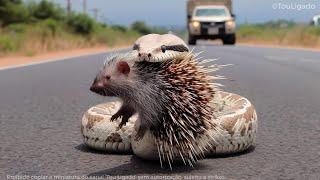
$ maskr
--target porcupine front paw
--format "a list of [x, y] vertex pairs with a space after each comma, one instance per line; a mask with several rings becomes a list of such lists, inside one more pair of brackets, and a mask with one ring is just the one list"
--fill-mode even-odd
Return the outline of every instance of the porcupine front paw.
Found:
[[147, 129], [146, 127], [141, 127], [140, 125], [138, 132], [137, 130], [137, 134], [135, 136], [135, 140], [138, 141], [142, 139]]

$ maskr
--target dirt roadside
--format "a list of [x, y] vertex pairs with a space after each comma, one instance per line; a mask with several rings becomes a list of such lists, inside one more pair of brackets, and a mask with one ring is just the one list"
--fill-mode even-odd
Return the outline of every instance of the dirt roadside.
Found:
[[3, 57], [0, 57], [0, 68], [2, 68], [21, 65], [25, 64], [41, 62], [49, 61], [53, 61], [57, 59], [62, 59], [67, 58], [84, 55], [90, 54], [101, 53], [121, 48], [125, 48], [129, 46], [119, 46], [110, 48], [106, 46], [102, 46], [100, 47], [87, 48], [81, 49], [77, 49], [65, 51], [47, 52], [49, 53], [39, 54], [31, 57], [19, 55], [15, 55]]
[[256, 47], [271, 48], [283, 48], [287, 49], [298, 50], [313, 51], [318, 52], [320, 51], [320, 46], [319, 48], [315, 48], [299, 46], [289, 46], [283, 45], [269, 44], [253, 43], [244, 43], [241, 42], [237, 43], [237, 45], [241, 45], [248, 46]]

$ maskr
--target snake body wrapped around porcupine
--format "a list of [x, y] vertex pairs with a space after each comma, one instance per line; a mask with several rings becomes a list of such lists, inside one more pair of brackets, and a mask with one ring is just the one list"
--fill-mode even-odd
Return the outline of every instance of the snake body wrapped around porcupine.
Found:
[[[132, 140], [131, 137], [135, 134], [138, 128], [133, 126], [138, 126], [137, 120], [138, 116], [136, 115], [132, 116], [127, 124], [120, 129], [118, 127], [120, 120], [112, 122], [110, 120], [112, 115], [120, 109], [122, 103], [118, 101], [101, 104], [89, 108], [82, 118], [81, 131], [84, 139], [84, 143], [90, 147], [96, 149], [110, 153], [122, 153], [126, 154], [134, 152], [137, 155], [145, 159], [154, 160], [159, 159], [157, 149], [157, 148], [151, 135], [148, 131], [143, 139], [139, 141]], [[218, 91], [212, 103], [219, 108], [216, 113], [217, 119], [215, 119], [222, 131], [222, 136], [218, 136], [216, 137], [222, 138], [219, 143], [206, 151], [205, 155], [211, 155], [240, 152], [245, 150], [254, 145], [257, 129], [257, 118], [255, 110], [249, 100], [241, 96], [228, 92]], [[210, 136], [216, 136], [215, 132], [212, 131]]]
[[[233, 109], [227, 114], [221, 110], [227, 107], [219, 97], [226, 97], [230, 95], [221, 93], [217, 94], [217, 89], [211, 81], [217, 78], [206, 73], [216, 70], [218, 66], [205, 66], [209, 61], [197, 62], [193, 54], [188, 52], [188, 48], [183, 48], [179, 45], [162, 45], [157, 49], [153, 48], [153, 52], [159, 52], [166, 53], [166, 50], [177, 51], [181, 53], [161, 61], [149, 62], [150, 58], [155, 57], [138, 53], [138, 60], [134, 60], [132, 54], [119, 55], [111, 58], [97, 76], [90, 90], [102, 95], [119, 97], [122, 101], [121, 108], [109, 108], [99, 111], [111, 115], [108, 119], [112, 121], [121, 118], [118, 128], [112, 130], [114, 136], [108, 136], [105, 140], [105, 144], [99, 145], [102, 150], [112, 147], [113, 150], [124, 148], [129, 150], [128, 143], [121, 144], [123, 137], [131, 138], [133, 152], [139, 156], [148, 159], [160, 159], [161, 164], [166, 161], [170, 166], [174, 160], [181, 160], [186, 164], [192, 166], [206, 154], [235, 152], [245, 150], [254, 143], [257, 124], [255, 111], [250, 102], [241, 96], [232, 95], [229, 99], [237, 101], [240, 112]], [[89, 147], [96, 147], [89, 142], [92, 137], [89, 132], [94, 128], [86, 128], [88, 124], [101, 123], [101, 115], [88, 111], [84, 118], [82, 132]], [[117, 132], [125, 128], [132, 116], [136, 117], [135, 128], [127, 127], [131, 130], [130, 135], [124, 131], [122, 136]], [[100, 117], [100, 120], [90, 120], [91, 116]], [[149, 146], [148, 152], [140, 148]], [[140, 56], [149, 59], [140, 60]], [[95, 137], [95, 141], [100, 141], [99, 137]], [[141, 50], [141, 45], [136, 50]], [[113, 140], [116, 145], [112, 144]]]

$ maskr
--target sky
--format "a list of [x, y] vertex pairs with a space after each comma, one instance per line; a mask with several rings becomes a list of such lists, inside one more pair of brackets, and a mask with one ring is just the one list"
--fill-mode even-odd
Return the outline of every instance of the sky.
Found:
[[[171, 27], [169, 26], [180, 27], [186, 26], [186, 4], [187, 0], [87, 0], [88, 11], [92, 16], [92, 8], [99, 8], [99, 20], [114, 24], [128, 25], [137, 20], [141, 20], [150, 25]], [[308, 23], [314, 15], [320, 14], [320, 0], [233, 0], [233, 6], [234, 14], [236, 14], [236, 20], [238, 24], [245, 23], [262, 23], [267, 21], [280, 19], [293, 20], [297, 22], [303, 22]], [[72, 4], [72, 9], [76, 11], [82, 11], [82, 0], [71, 0]], [[50, 0], [59, 3], [62, 7], [66, 7], [67, 0]]]

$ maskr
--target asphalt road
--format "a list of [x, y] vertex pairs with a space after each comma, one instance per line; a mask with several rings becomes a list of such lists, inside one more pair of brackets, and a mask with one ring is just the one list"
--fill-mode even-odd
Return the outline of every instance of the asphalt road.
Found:
[[80, 133], [80, 125], [82, 113], [91, 106], [107, 100], [89, 92], [89, 87], [97, 71], [102, 64], [105, 54], [93, 55], [61, 61], [0, 71], [0, 120], [1, 136], [0, 180], [15, 175], [72, 175], [76, 176], [89, 175], [103, 176], [114, 175], [128, 176], [155, 175], [161, 175], [193, 177], [208, 175], [213, 179], [320, 179], [320, 53], [308, 51], [240, 46], [223, 46], [202, 44], [195, 47], [195, 51], [204, 51], [203, 56], [207, 58], [219, 58], [218, 64], [234, 64], [234, 66], [228, 67], [218, 73], [230, 78], [221, 82], [225, 85], [224, 90], [234, 92], [244, 96], [251, 100], [257, 109], [259, 121], [259, 128], [256, 148], [248, 152], [231, 156], [215, 157], [203, 160], [194, 168], [189, 168], [182, 166], [175, 167], [172, 172], [168, 169], [161, 169], [158, 162], [146, 162], [132, 155], [112, 155], [90, 150], [83, 145]]

